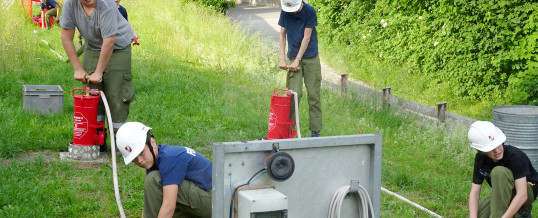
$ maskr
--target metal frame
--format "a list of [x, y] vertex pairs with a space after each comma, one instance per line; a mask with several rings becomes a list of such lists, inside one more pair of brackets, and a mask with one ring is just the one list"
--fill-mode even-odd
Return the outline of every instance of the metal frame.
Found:
[[[288, 139], [217, 143], [213, 144], [213, 182], [212, 217], [229, 217], [229, 212], [231, 192], [230, 185], [234, 188], [245, 183], [258, 171], [263, 168], [263, 161], [271, 154], [274, 143], [278, 143], [281, 151], [289, 153], [294, 159], [295, 164], [295, 171], [291, 178], [282, 182], [273, 181], [266, 175], [261, 176], [252, 184], [273, 184], [281, 192], [289, 198], [289, 208], [288, 213], [289, 217], [327, 217], [330, 199], [336, 190], [345, 185], [349, 185], [352, 180], [359, 180], [360, 184], [368, 191], [373, 204], [375, 216], [379, 218], [380, 210], [381, 172], [382, 162], [382, 136], [378, 134], [357, 135]], [[357, 202], [357, 197], [349, 197], [350, 201], [342, 208], [343, 217], [347, 214], [356, 215], [354, 207], [346, 206], [352, 201]]]

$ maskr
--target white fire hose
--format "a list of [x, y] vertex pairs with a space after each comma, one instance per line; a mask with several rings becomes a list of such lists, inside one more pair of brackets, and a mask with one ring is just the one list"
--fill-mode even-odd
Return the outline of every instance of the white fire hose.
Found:
[[[328, 218], [340, 218], [340, 213], [341, 207], [345, 198], [348, 193], [350, 193], [351, 189], [350, 185], [345, 185], [338, 189], [334, 194], [331, 200], [329, 207], [329, 211]], [[375, 217], [372, 202], [368, 193], [362, 186], [358, 185], [358, 189], [356, 193], [358, 194], [359, 208], [359, 214], [361, 218], [367, 218], [371, 216], [372, 218]]]
[[288, 90], [294, 95], [295, 111], [296, 123], [298, 138], [301, 138], [300, 126], [299, 121], [299, 117], [298, 102], [298, 98], [297, 93], [292, 90]]
[[110, 113], [110, 111], [107, 100], [104, 93], [100, 91], [101, 95], [105, 108], [108, 120], [109, 128], [108, 127], [111, 140], [112, 163], [114, 188], [117, 205], [119, 209], [120, 215], [122, 218], [126, 217], [124, 212], [120, 198], [118, 180], [117, 174], [116, 159], [116, 147], [115, 140], [114, 129], [110, 127], [113, 122]]

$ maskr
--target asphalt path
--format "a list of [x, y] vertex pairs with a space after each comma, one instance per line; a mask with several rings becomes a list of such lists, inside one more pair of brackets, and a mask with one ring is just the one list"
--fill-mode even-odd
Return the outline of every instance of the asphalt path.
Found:
[[259, 32], [262, 37], [271, 39], [275, 42], [275, 46], [278, 46], [279, 34], [280, 30], [280, 26], [278, 26], [278, 21], [281, 11], [280, 7], [274, 6], [252, 6], [244, 4], [240, 4], [233, 8], [228, 9], [227, 14], [236, 22], [241, 24], [244, 29], [249, 29], [250, 33], [253, 34]]

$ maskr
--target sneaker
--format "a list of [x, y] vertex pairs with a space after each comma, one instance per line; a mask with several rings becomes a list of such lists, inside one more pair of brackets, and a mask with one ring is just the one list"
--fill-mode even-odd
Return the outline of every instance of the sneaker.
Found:
[[312, 131], [311, 136], [312, 137], [320, 137], [320, 131]]

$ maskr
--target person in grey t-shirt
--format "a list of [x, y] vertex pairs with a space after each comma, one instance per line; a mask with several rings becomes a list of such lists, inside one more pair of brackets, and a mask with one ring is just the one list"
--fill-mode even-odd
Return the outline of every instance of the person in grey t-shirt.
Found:
[[[118, 10], [114, 0], [66, 0], [63, 7], [62, 14], [60, 19], [62, 44], [74, 69], [74, 79], [84, 83], [88, 82], [88, 76], [91, 89], [98, 89], [103, 91], [108, 101], [111, 113], [113, 123], [112, 125], [115, 131], [126, 121], [129, 113], [130, 102], [135, 99], [134, 86], [132, 80], [133, 76], [131, 72], [131, 40], [135, 37], [128, 22], [122, 16]], [[79, 60], [74, 46], [73, 39], [75, 31], [75, 26], [82, 36], [87, 46], [84, 52], [82, 63]], [[105, 120], [104, 113], [104, 108], [101, 102], [99, 107], [97, 121], [101, 122]], [[101, 151], [107, 148], [101, 147]]]

